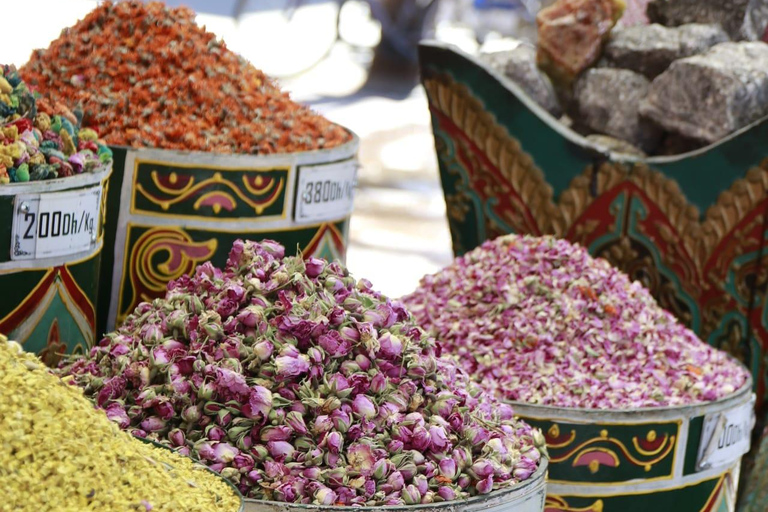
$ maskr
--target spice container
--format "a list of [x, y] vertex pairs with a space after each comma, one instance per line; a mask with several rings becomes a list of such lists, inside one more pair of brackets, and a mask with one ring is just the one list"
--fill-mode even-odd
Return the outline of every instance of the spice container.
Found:
[[[547, 460], [543, 459], [542, 463], [533, 475], [527, 480], [507, 489], [496, 491], [487, 495], [470, 498], [466, 500], [445, 502], [422, 505], [375, 507], [356, 507], [354, 510], [394, 512], [409, 512], [413, 511], [424, 512], [478, 512], [482, 511], [503, 512], [541, 512], [545, 510], [546, 485], [545, 481], [548, 464]], [[349, 507], [286, 504], [267, 501], [246, 499], [244, 512], [281, 512], [342, 511]]]
[[403, 299], [418, 323], [441, 342], [444, 353], [452, 353], [472, 376], [500, 397], [511, 401], [517, 415], [544, 431], [550, 456], [548, 507], [552, 509], [626, 511], [683, 507], [704, 511], [709, 504], [720, 510], [734, 510], [742, 455], [749, 451], [754, 419], [754, 397], [748, 370], [728, 355], [704, 343], [655, 302], [647, 290], [602, 260], [591, 258], [586, 250], [559, 238], [509, 235], [485, 243], [436, 274], [424, 277], [416, 291]]
[[768, 169], [763, 142], [768, 132], [768, 122], [763, 120], [700, 150], [672, 157], [639, 158], [609, 151], [585, 139], [539, 107], [516, 84], [473, 57], [435, 42], [421, 45], [422, 81], [427, 92], [454, 251], [459, 256], [488, 240], [509, 233], [540, 235], [551, 234], [585, 246], [592, 255], [604, 258], [648, 288], [659, 304], [711, 345], [728, 352], [749, 368], [757, 395], [756, 408], [764, 410], [768, 337], [765, 293], [760, 292], [766, 281], [765, 251], [768, 235], [764, 227], [768, 212]]
[[751, 431], [754, 425], [754, 396], [747, 385], [732, 395], [711, 403], [692, 406], [622, 410], [602, 410], [563, 408], [514, 403], [515, 411], [527, 422], [541, 429], [545, 436], [551, 461], [547, 485], [547, 511], [604, 511], [637, 512], [651, 510], [700, 510], [735, 511], [742, 456], [749, 451]]
[[[135, 1], [101, 5], [44, 50], [38, 51], [20, 72], [34, 85], [56, 96], [62, 102], [83, 105], [85, 121], [99, 128], [115, 153], [115, 176], [107, 199], [105, 251], [101, 271], [102, 297], [98, 313], [100, 332], [110, 331], [141, 302], [163, 295], [166, 284], [206, 261], [222, 266], [235, 238], [274, 239], [305, 255], [344, 259], [357, 172], [358, 140], [351, 132], [292, 102], [271, 80], [194, 23], [194, 13], [184, 8], [174, 9], [159, 3]], [[133, 26], [142, 26], [142, 38], [134, 38]]]
[[105, 191], [112, 169], [111, 155], [107, 147], [99, 143], [95, 131], [81, 129], [76, 117], [65, 108], [34, 97], [12, 67], [0, 66], [0, 204], [0, 319], [0, 331], [9, 333], [30, 351], [39, 353], [47, 364], [55, 364], [62, 352], [82, 352], [92, 345], [96, 336], [96, 307], [99, 288], [99, 268], [103, 242]]
[[169, 284], [166, 297], [140, 305], [117, 331], [106, 335], [85, 357], [74, 357], [60, 368], [120, 427], [139, 437], [155, 440], [201, 461], [236, 484], [245, 497], [278, 502], [377, 507], [457, 502], [511, 488], [532, 478], [546, 457], [542, 433], [515, 419], [513, 409], [490, 396], [453, 362], [439, 357], [437, 344], [414, 324], [401, 304], [377, 293], [366, 279], [355, 280], [340, 263], [288, 255], [280, 244], [270, 241], [235, 241], [224, 270], [205, 262], [193, 273]]

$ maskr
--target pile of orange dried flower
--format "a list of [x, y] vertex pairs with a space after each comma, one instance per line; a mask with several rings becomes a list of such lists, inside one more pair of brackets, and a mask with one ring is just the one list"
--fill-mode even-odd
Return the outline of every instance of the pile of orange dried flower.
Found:
[[95, 128], [109, 145], [195, 150], [225, 153], [271, 154], [313, 150], [336, 147], [350, 140], [350, 133], [303, 106], [296, 104], [269, 78], [195, 23], [194, 12], [186, 8], [170, 8], [159, 2], [128, 1], [100, 5], [74, 26], [65, 30], [46, 50], [37, 50], [21, 71], [22, 76], [32, 87], [84, 112], [84, 125]]

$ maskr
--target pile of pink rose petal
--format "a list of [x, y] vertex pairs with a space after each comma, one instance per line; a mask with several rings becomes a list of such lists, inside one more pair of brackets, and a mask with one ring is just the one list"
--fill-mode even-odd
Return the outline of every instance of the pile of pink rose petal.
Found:
[[748, 381], [748, 371], [726, 355], [701, 341], [669, 313], [658, 306], [647, 290], [601, 259], [593, 259], [584, 248], [556, 238], [510, 235], [485, 243], [436, 274], [424, 277], [416, 291], [402, 300], [420, 325], [443, 344], [444, 352], [453, 353], [471, 375], [504, 399], [542, 405], [602, 409], [623, 409], [681, 405], [715, 400], [733, 393]]

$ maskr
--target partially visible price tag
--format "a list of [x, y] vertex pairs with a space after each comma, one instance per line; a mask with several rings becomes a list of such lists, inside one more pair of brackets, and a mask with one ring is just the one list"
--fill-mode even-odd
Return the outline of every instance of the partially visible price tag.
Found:
[[71, 255], [86, 251], [96, 244], [100, 222], [101, 186], [84, 189], [54, 193], [20, 195], [15, 197], [11, 247], [11, 260], [28, 260]]
[[350, 214], [353, 208], [354, 192], [356, 185], [357, 161], [347, 161], [342, 163], [308, 166], [300, 167], [298, 179], [295, 221], [314, 221], [339, 219]]
[[754, 410], [755, 398], [753, 394], [752, 401], [736, 408], [705, 416], [699, 448], [697, 467], [699, 471], [735, 462], [743, 455], [749, 451], [751, 442], [751, 433], [755, 423], [755, 414]]

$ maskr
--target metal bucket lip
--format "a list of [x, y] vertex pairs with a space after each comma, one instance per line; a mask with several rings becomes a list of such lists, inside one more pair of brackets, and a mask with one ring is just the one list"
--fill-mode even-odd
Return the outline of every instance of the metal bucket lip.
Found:
[[156, 151], [187, 158], [196, 156], [207, 159], [211, 158], [244, 159], [253, 159], [283, 161], [287, 159], [297, 159], [303, 162], [316, 159], [333, 161], [340, 153], [352, 156], [356, 154], [360, 144], [360, 140], [356, 133], [348, 128], [341, 126], [351, 136], [351, 140], [335, 147], [304, 151], [285, 153], [256, 154], [236, 153], [221, 153], [197, 150], [190, 150], [168, 149], [153, 147], [137, 147], [118, 145], [109, 145], [110, 148], [117, 149], [127, 152], [132, 151]]
[[98, 184], [111, 175], [113, 168], [113, 161], [107, 164], [101, 165], [95, 171], [71, 176], [47, 180], [11, 183], [0, 185], [0, 196], [14, 196], [28, 193], [51, 192], [69, 190], [83, 187], [85, 186]]
[[[639, 422], [646, 422], [654, 416], [665, 417], [681, 417], [686, 416], [691, 417], [702, 416], [714, 410], [724, 410], [743, 401], [747, 401], [752, 395], [752, 379], [751, 374], [742, 387], [730, 394], [717, 400], [706, 402], [701, 402], [676, 406], [670, 406], [624, 409], [603, 409], [568, 407], [534, 404], [510, 400], [506, 401], [513, 407], [516, 416], [518, 409], [529, 409], [533, 411], [541, 411], [544, 416], [551, 417], [571, 416], [576, 415], [595, 418], [597, 423], [603, 421], [635, 419]], [[525, 417], [525, 412], [519, 415]]]
[[462, 507], [480, 504], [491, 499], [496, 500], [509, 496], [511, 504], [519, 491], [535, 489], [537, 485], [546, 485], [545, 479], [549, 462], [547, 456], [542, 453], [539, 466], [535, 472], [527, 479], [508, 488], [498, 490], [485, 495], [477, 496], [462, 500], [457, 500], [428, 504], [388, 506], [383, 505], [379, 506], [358, 507], [342, 506], [328, 506], [312, 504], [300, 504], [263, 500], [245, 499], [246, 504], [266, 505], [272, 507], [282, 507], [285, 511], [296, 510], [316, 511], [325, 510], [340, 512], [352, 510], [397, 512], [442, 510], [451, 511]]
[[[720, 139], [701, 148], [675, 155], [667, 156], [653, 156], [639, 157], [609, 150], [589, 140], [572, 129], [564, 125], [556, 118], [539, 105], [513, 81], [470, 54], [453, 45], [434, 40], [425, 40], [420, 42], [420, 46], [451, 51], [467, 59], [490, 74], [495, 78], [542, 121], [564, 138], [582, 147], [596, 151], [609, 157], [612, 161], [626, 163], [669, 164], [703, 155], [720, 146], [759, 126], [768, 122], [768, 115], [760, 118]], [[426, 64], [421, 62], [422, 70]]]
[[[237, 512], [244, 512], [245, 502], [244, 497], [237, 487], [228, 480], [208, 467], [196, 461], [190, 457], [182, 456], [184, 455], [176, 454], [180, 457], [190, 459], [194, 465], [205, 470], [213, 475], [218, 479], [224, 482], [234, 492], [240, 503], [240, 506]], [[138, 440], [143, 443], [175, 453], [175, 451], [168, 447], [156, 441], [143, 438], [131, 435], [131, 437]]]

